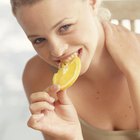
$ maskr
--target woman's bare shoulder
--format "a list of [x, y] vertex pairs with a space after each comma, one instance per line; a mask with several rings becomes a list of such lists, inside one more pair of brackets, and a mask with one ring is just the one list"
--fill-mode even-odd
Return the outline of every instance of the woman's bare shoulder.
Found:
[[31, 93], [40, 91], [44, 90], [47, 86], [51, 84], [51, 80], [53, 75], [53, 73], [50, 66], [43, 60], [38, 56], [37, 55], [33, 57], [26, 63], [26, 64], [24, 69], [22, 79], [24, 88], [27, 95], [31, 94]]

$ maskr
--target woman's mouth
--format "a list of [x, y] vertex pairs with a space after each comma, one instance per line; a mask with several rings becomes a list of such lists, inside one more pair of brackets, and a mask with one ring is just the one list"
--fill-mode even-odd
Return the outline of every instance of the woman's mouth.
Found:
[[74, 57], [78, 56], [78, 53], [76, 52], [74, 53], [65, 59], [60, 62], [65, 64], [66, 63], [68, 63], [73, 60]]
[[59, 68], [63, 65], [61, 64], [66, 64], [72, 61], [74, 57], [78, 57], [81, 58], [82, 52], [82, 48], [81, 48], [76, 52], [75, 52], [68, 56], [64, 58], [57, 60], [56, 61]]
[[77, 52], [75, 52], [66, 58], [61, 60], [61, 63], [68, 63], [72, 61], [74, 57], [79, 57], [80, 58], [81, 57], [82, 49], [81, 47]]
[[78, 57], [81, 58], [83, 50], [81, 47], [78, 51]]

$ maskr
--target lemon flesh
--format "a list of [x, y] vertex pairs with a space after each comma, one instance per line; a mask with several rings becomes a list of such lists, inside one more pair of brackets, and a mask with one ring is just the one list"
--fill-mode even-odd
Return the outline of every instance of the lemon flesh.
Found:
[[68, 88], [74, 84], [74, 83], [77, 79], [80, 73], [81, 67], [81, 63], [80, 58], [76, 56], [77, 57], [74, 57], [72, 61], [65, 64], [62, 64], [62, 66], [58, 71], [58, 72], [54, 74], [53, 79], [53, 84], [60, 85], [60, 89], [63, 90], [67, 89]]

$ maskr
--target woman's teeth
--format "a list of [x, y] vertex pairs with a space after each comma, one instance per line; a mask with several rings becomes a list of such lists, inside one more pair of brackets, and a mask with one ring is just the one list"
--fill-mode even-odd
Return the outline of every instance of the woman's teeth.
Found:
[[75, 53], [73, 54], [66, 59], [61, 62], [63, 63], [67, 63], [71, 61], [74, 57], [78, 56], [78, 53]]

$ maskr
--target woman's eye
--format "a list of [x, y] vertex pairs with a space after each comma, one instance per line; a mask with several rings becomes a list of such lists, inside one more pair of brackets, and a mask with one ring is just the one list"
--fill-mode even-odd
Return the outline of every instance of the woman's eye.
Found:
[[43, 38], [38, 38], [34, 40], [33, 43], [34, 44], [38, 45], [36, 44], [40, 44], [47, 39]]
[[73, 24], [69, 24], [65, 25], [61, 27], [60, 26], [59, 32], [61, 33], [65, 33], [63, 32], [69, 31], [69, 30], [72, 25]]

